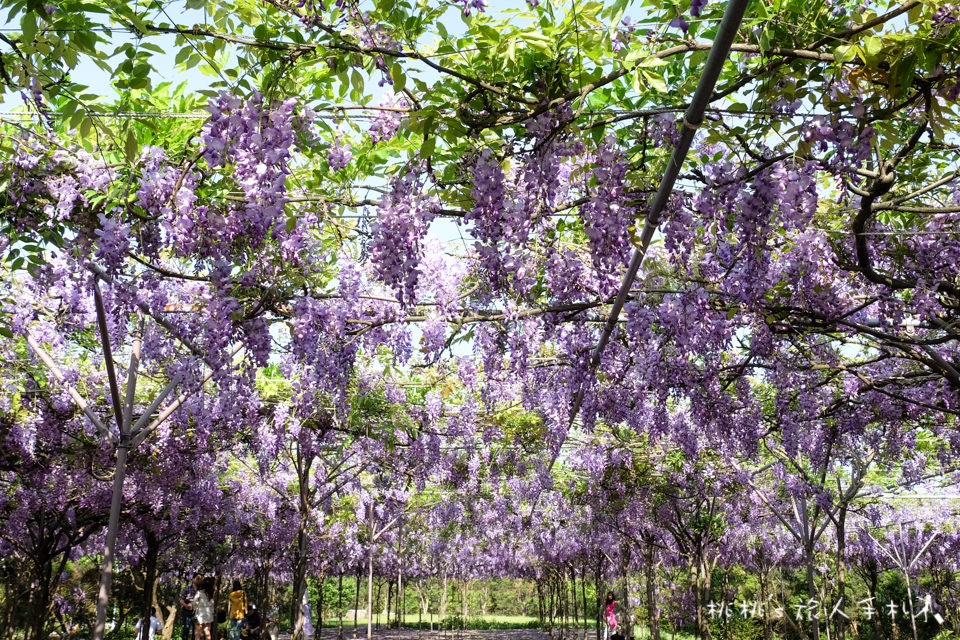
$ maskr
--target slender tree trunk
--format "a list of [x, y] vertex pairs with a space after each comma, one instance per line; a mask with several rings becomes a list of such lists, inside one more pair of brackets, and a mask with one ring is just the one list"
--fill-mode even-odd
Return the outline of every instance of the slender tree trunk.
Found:
[[397, 604], [396, 608], [397, 616], [397, 624], [396, 628], [399, 629], [402, 627], [403, 607], [403, 587], [402, 572], [398, 573], [397, 590]]
[[384, 608], [382, 594], [382, 588], [385, 582], [381, 579], [376, 580], [377, 587], [376, 599], [377, 615], [377, 619], [376, 628], [379, 629], [382, 623], [382, 613]]
[[449, 585], [447, 576], [444, 572], [441, 579], [442, 581], [442, 591], [440, 600], [438, 613], [441, 624], [447, 615], [448, 593], [448, 589]]
[[219, 636], [219, 626], [218, 613], [220, 609], [221, 594], [222, 588], [222, 578], [220, 573], [215, 574], [213, 605], [214, 619], [211, 630], [211, 640], [218, 640]]
[[418, 638], [422, 627], [422, 622], [424, 606], [423, 594], [421, 588], [420, 581], [418, 581], [416, 587], [417, 591], [418, 611]]
[[549, 597], [549, 604], [548, 608], [549, 618], [549, 633], [551, 638], [554, 638], [555, 620], [555, 613], [556, 609], [555, 598], [556, 593], [555, 584], [555, 580], [552, 579], [548, 581]]
[[570, 564], [570, 587], [573, 592], [573, 638], [576, 639], [576, 637], [580, 635], [580, 609], [579, 604], [577, 601], [577, 572], [576, 565]]
[[[871, 604], [877, 608], [877, 586], [880, 579], [880, 573], [877, 569], [877, 561], [873, 560], [870, 564], [870, 581], [867, 587], [872, 599]], [[874, 636], [878, 638], [881, 637], [880, 620], [880, 615], [874, 615], [872, 620]]]
[[[768, 609], [768, 581], [769, 575], [765, 569], [761, 568], [759, 573], [760, 581], [760, 588], [761, 600], [763, 604], [763, 636], [764, 640], [771, 640], [771, 632], [770, 617]], [[762, 567], [763, 563], [757, 563]]]
[[544, 600], [541, 580], [536, 578], [537, 602], [537, 610], [539, 622], [541, 629], [545, 629], [544, 606]]
[[[723, 571], [723, 584], [722, 597], [725, 603], [727, 599], [726, 596], [730, 591], [730, 575], [731, 567], [725, 567]], [[725, 636], [729, 637], [730, 633], [730, 621], [732, 614], [730, 615], [725, 615], [723, 626]]]
[[322, 637], [322, 631], [324, 623], [324, 589], [326, 578], [326, 573], [323, 571], [318, 579], [318, 592], [317, 617], [318, 620], [317, 625], [317, 638]]
[[648, 541], [646, 546], [645, 563], [645, 580], [648, 621], [650, 636], [650, 640], [660, 640], [660, 610], [658, 605], [656, 583], [655, 550], [652, 543]]
[[601, 640], [601, 626], [603, 599], [601, 584], [602, 572], [602, 561], [603, 557], [602, 552], [598, 550], [597, 555], [597, 560], [595, 572], [596, 618], [596, 640]]
[[373, 544], [371, 541], [368, 553], [368, 565], [367, 588], [368, 601], [367, 622], [367, 639], [371, 640], [372, 636], [373, 604], [373, 590], [372, 586], [373, 576]]
[[[633, 628], [632, 611], [630, 603], [630, 590], [629, 567], [631, 554], [630, 547], [624, 544], [621, 550], [622, 559], [623, 595], [622, 605], [623, 609], [623, 635], [629, 638], [634, 638]], [[620, 626], [618, 620], [618, 627]]]
[[146, 549], [144, 558], [145, 564], [143, 598], [140, 615], [141, 623], [140, 640], [149, 640], [151, 618], [155, 596], [157, 566], [160, 548], [159, 540], [153, 531], [147, 530], [145, 534]]
[[[814, 565], [813, 544], [811, 541], [805, 550], [806, 568], [806, 573], [808, 592], [808, 597], [812, 599], [817, 595], [814, 573]], [[820, 635], [819, 620], [813, 619], [810, 625], [812, 640], [819, 640]]]
[[115, 470], [107, 532], [102, 560], [100, 575], [100, 581], [96, 606], [96, 619], [92, 635], [94, 640], [103, 640], [105, 631], [106, 619], [113, 577], [114, 551], [118, 529], [122, 498], [122, 489], [125, 475], [128, 452], [128, 444], [124, 442], [117, 448], [117, 460]]
[[343, 601], [343, 574], [341, 570], [338, 576], [338, 601], [337, 605], [338, 615], [338, 640], [343, 640], [343, 606], [342, 608]]
[[355, 595], [354, 610], [353, 633], [353, 640], [357, 640], [358, 632], [358, 611], [361, 580], [361, 567], [358, 566], [355, 581]]
[[386, 628], [390, 629], [392, 624], [391, 620], [392, 614], [392, 599], [394, 583], [393, 581], [388, 581], [387, 602], [386, 611], [387, 617], [386, 624]]
[[581, 588], [581, 599], [583, 606], [583, 625], [582, 640], [587, 640], [588, 630], [588, 609], [585, 589], [585, 585], [587, 580], [587, 570], [588, 566], [585, 558], [582, 567], [582, 576], [580, 584]]
[[310, 507], [308, 491], [309, 487], [309, 470], [312, 460], [302, 461], [298, 457], [298, 474], [300, 481], [300, 521], [297, 534], [297, 547], [294, 554], [293, 573], [293, 593], [291, 619], [293, 626], [291, 636], [292, 640], [302, 640], [305, 622], [303, 602], [307, 587], [306, 583], [308, 564], [308, 533], [309, 511]]
[[[846, 539], [845, 534], [845, 519], [847, 508], [845, 504], [838, 509], [836, 520], [837, 524], [836, 528], [837, 542], [837, 598], [841, 608], [845, 608], [846, 561], [845, 556]], [[837, 640], [845, 640], [846, 636], [846, 620], [839, 614], [834, 616], [836, 627], [836, 636]]]

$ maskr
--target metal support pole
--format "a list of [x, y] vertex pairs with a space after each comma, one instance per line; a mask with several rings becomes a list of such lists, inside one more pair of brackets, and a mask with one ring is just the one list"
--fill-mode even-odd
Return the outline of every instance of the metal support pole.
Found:
[[[670, 196], [695, 134], [703, 121], [704, 113], [750, 0], [730, 0], [727, 7], [693, 98], [683, 117], [680, 136], [644, 223], [637, 246], [632, 250], [629, 263], [606, 324], [590, 360], [590, 374], [597, 369], [603, 352], [616, 325], [621, 311], [628, 297], [651, 240], [660, 222], [660, 216]], [[570, 423], [575, 419], [583, 402], [585, 388], [582, 382], [575, 396], [570, 413]]]
[[117, 457], [107, 534], [102, 561], [96, 611], [96, 620], [93, 632], [93, 640], [102, 640], [105, 632], [106, 617], [113, 575], [114, 551], [119, 524], [119, 519], [122, 497], [122, 490], [128, 454], [128, 446], [127, 442], [121, 442], [117, 451]]
[[102, 561], [96, 609], [96, 618], [93, 634], [94, 640], [102, 640], [105, 632], [106, 617], [112, 583], [115, 544], [119, 525], [119, 519], [122, 502], [122, 493], [127, 461], [130, 445], [130, 429], [142, 340], [143, 318], [139, 315], [134, 334], [134, 339], [128, 371], [126, 394], [127, 405], [121, 404], [119, 390], [113, 363], [112, 351], [107, 329], [105, 309], [99, 285], [95, 276], [94, 281], [94, 294], [99, 328], [104, 350], [105, 365], [107, 369], [114, 409], [119, 428], [119, 441], [107, 533]]
[[96, 311], [99, 331], [104, 352], [104, 359], [107, 372], [112, 402], [117, 423], [122, 440], [124, 427], [124, 408], [121, 402], [118, 383], [114, 365], [111, 344], [106, 322], [105, 308], [102, 295], [97, 278], [95, 276], [93, 285]]
[[97, 430], [105, 440], [114, 442], [118, 439], [93, 412], [88, 404], [72, 385], [68, 384], [64, 375], [53, 359], [40, 345], [33, 335], [28, 330], [25, 335], [27, 343], [43, 363], [59, 382], [63, 384], [68, 393], [80, 409], [95, 426]]

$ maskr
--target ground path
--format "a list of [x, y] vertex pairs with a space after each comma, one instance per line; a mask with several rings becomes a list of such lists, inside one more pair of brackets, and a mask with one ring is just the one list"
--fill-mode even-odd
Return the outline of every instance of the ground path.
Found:
[[[405, 628], [401, 629], [373, 629], [373, 638], [380, 640], [498, 640], [543, 640], [549, 638], [549, 634], [537, 629], [509, 629], [449, 631], [433, 631]], [[322, 634], [316, 636], [316, 640], [333, 640], [337, 638], [337, 628], [324, 628]], [[352, 627], [344, 629], [343, 636], [345, 640], [353, 640], [354, 636]], [[358, 629], [357, 640], [364, 640], [366, 636], [366, 628]], [[281, 633], [279, 640], [288, 640], [289, 636]]]

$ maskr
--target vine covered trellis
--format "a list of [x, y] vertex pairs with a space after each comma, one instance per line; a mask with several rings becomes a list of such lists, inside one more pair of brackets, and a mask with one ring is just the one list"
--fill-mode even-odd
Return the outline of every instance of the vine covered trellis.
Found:
[[[616, 588], [628, 630], [645, 627], [652, 637], [685, 628], [701, 637], [929, 637], [958, 630], [956, 467], [960, 380], [960, 113], [960, 8], [947, 2], [732, 1], [482, 2], [188, 0], [184, 3], [1, 0], [7, 22], [0, 32], [0, 216], [3, 289], [0, 313], [0, 634], [41, 640], [51, 632], [123, 633], [111, 609], [112, 577], [137, 585], [136, 618], [159, 610], [169, 638], [176, 620], [163, 607], [165, 579], [197, 569], [249, 578], [268, 602], [279, 584], [295, 638], [312, 626], [301, 603], [315, 592], [323, 616], [325, 587], [335, 581], [340, 634], [346, 602], [372, 612], [381, 579], [388, 610], [430, 612], [431, 590], [457, 585], [465, 624], [470, 582], [509, 577], [528, 581], [541, 620], [551, 634], [574, 637], [597, 620], [605, 583]], [[856, 618], [852, 605], [898, 596], [903, 620]], [[748, 616], [715, 615], [737, 593], [766, 604]], [[171, 66], [190, 83], [163, 82]]]

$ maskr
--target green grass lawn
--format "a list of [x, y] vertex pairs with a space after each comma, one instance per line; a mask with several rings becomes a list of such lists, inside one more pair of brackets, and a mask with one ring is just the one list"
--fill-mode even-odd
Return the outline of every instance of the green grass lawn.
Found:
[[[538, 623], [537, 617], [489, 615], [487, 616], [467, 617], [467, 628], [528, 628]], [[425, 615], [422, 619], [416, 614], [406, 614], [403, 618], [404, 627], [416, 627], [421, 620], [424, 627], [429, 628], [431, 618]], [[335, 627], [339, 624], [336, 617], [323, 619], [323, 627]], [[388, 616], [376, 613], [373, 617], [373, 624], [385, 624]], [[352, 627], [354, 619], [345, 617], [343, 623], [345, 627]], [[367, 626], [367, 617], [359, 617], [358, 626]], [[439, 616], [433, 614], [433, 623], [435, 627], [439, 624]], [[446, 624], [450, 625], [450, 617], [445, 619]], [[391, 616], [390, 621], [395, 620], [395, 616]]]
[[[472, 629], [492, 629], [535, 628], [539, 626], [538, 618], [525, 616], [488, 615], [484, 616], [468, 617], [467, 628]], [[661, 634], [663, 640], [694, 640], [694, 635], [682, 632], [678, 632], [675, 636], [664, 629]], [[404, 616], [404, 626], [416, 628], [420, 619], [416, 614]], [[637, 627], [635, 636], [636, 640], [647, 640], [650, 636], [646, 629]], [[386, 623], [386, 615], [376, 613], [373, 618], [373, 625]], [[337, 627], [338, 622], [336, 618], [324, 620], [324, 628]], [[349, 619], [345, 618], [343, 622], [345, 628], [353, 628], [353, 617]], [[429, 629], [431, 624], [428, 616], [422, 619], [423, 628]], [[365, 627], [367, 623], [366, 617], [358, 618], [358, 627]], [[587, 620], [586, 629], [595, 629], [593, 620]], [[439, 617], [435, 614], [433, 618], [434, 629], [438, 628]], [[588, 640], [594, 640], [594, 635], [589, 633]], [[449, 624], [451, 619], [447, 618], [445, 623]], [[392, 616], [391, 621], [396, 619]]]

